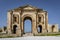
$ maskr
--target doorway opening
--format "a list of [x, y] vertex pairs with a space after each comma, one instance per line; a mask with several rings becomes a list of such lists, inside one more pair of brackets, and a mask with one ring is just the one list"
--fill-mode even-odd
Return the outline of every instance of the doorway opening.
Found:
[[53, 24], [52, 28], [52, 32], [54, 32], [54, 28], [55, 26]]
[[42, 26], [40, 24], [38, 27], [38, 33], [42, 33]]
[[13, 28], [13, 34], [16, 34], [17, 26], [18, 25], [14, 25]]

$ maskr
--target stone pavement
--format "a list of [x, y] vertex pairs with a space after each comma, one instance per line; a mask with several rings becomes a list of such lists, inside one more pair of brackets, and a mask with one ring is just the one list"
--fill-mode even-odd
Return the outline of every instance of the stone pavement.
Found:
[[22, 37], [10, 38], [0, 38], [0, 40], [60, 40], [60, 36], [28, 36], [26, 37]]

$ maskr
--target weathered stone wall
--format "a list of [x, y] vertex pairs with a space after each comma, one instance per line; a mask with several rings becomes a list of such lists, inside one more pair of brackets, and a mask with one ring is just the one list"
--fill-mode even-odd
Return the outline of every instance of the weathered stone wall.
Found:
[[[56, 24], [52, 25], [48, 24], [48, 32], [59, 32], [58, 25], [59, 24]], [[54, 27], [53, 28], [53, 26], [54, 26]]]
[[[20, 7], [16, 9], [12, 10], [7, 13], [7, 28], [8, 34], [14, 34], [13, 31], [15, 30], [17, 32], [15, 34], [18, 36], [22, 36], [24, 32], [24, 22], [26, 19], [30, 19], [32, 22], [32, 32], [33, 34], [37, 34], [38, 32], [38, 27], [40, 24], [41, 28], [40, 28], [42, 32], [40, 33], [52, 32], [51, 24], [50, 26], [48, 23], [48, 15], [47, 11], [42, 10], [44, 9], [40, 9], [30, 6], [23, 6], [25, 7]], [[55, 26], [53, 32], [58, 32], [58, 25], [53, 25]], [[14, 29], [14, 24], [16, 28]], [[39, 19], [39, 17], [40, 17], [40, 18]], [[40, 20], [40, 21], [39, 22], [39, 20]], [[16, 27], [16, 26], [17, 26], [18, 27]]]

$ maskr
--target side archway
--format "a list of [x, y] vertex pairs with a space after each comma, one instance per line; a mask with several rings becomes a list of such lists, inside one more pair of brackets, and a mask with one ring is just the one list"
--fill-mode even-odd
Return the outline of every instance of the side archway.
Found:
[[38, 33], [42, 33], [42, 25], [39, 25], [38, 28]]
[[52, 32], [54, 32], [54, 30], [55, 26], [53, 24], [52, 28]]
[[14, 25], [13, 28], [13, 34], [16, 34], [17, 29], [17, 25]]

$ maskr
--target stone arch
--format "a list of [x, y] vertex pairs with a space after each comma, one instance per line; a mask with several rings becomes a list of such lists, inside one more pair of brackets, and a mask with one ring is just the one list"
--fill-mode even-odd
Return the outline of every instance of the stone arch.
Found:
[[[32, 21], [31, 17], [25, 17], [23, 21], [23, 28], [25, 29], [24, 23], [25, 24], [24, 22], [27, 20], [30, 20], [31, 22], [31, 33], [32, 31]], [[25, 33], [25, 32], [24, 31], [24, 33]]]
[[27, 16], [28, 17], [26, 17], [22, 20], [24, 21], [28, 19], [32, 21], [32, 18]]
[[24, 14], [26, 15], [22, 15], [22, 21], [23, 21], [25, 17], [30, 17], [33, 21], [34, 17], [33, 16], [29, 14]]
[[42, 25], [38, 25], [38, 31], [37, 29], [38, 33], [42, 33]]
[[13, 34], [16, 34], [17, 29], [17, 25], [13, 25]]
[[[31, 20], [31, 25], [32, 25], [32, 32], [31, 33], [34, 33], [34, 28], [37, 25], [33, 23], [36, 23], [36, 19], [33, 16], [29, 14], [26, 14], [22, 16], [22, 33], [24, 33], [24, 20], [29, 19]], [[36, 28], [35, 28], [36, 29]], [[37, 31], [37, 30], [36, 30]]]
[[54, 32], [54, 30], [55, 26], [53, 24], [52, 26], [52, 32]]

